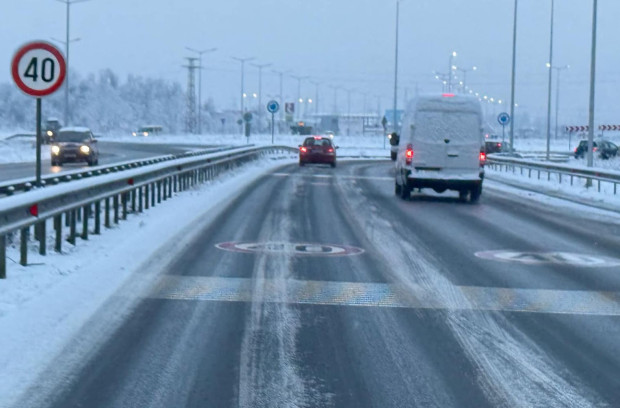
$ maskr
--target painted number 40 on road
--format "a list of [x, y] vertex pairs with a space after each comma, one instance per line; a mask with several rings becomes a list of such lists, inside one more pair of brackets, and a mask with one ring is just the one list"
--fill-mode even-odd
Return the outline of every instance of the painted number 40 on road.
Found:
[[24, 45], [18, 50], [13, 58], [11, 69], [13, 78], [18, 87], [25, 93], [32, 96], [40, 97], [52, 94], [61, 87], [66, 76], [66, 65], [64, 57], [60, 50], [50, 43], [40, 41], [28, 43]]

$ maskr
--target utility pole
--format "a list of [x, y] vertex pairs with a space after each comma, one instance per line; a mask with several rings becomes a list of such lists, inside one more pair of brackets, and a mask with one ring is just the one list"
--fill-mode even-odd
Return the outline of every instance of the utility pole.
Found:
[[[596, 62], [596, 47], [597, 25], [597, 0], [593, 0], [592, 32], [591, 58], [590, 77], [589, 115], [588, 147], [587, 160], [587, 167], [593, 167], [593, 148], [594, 126], [595, 95], [595, 84]], [[587, 179], [586, 187], [592, 187], [592, 179]]]
[[394, 80], [394, 89], [393, 112], [393, 129], [395, 132], [398, 131], [397, 115], [397, 98], [398, 76], [398, 62], [399, 40], [399, 10], [400, 0], [397, 0], [396, 5], [396, 15], [395, 51], [395, 57]]
[[217, 50], [217, 48], [213, 48], [201, 50], [194, 49], [189, 47], [185, 48], [190, 51], [198, 54], [199, 58], [199, 67], [198, 65], [199, 73], [198, 96], [198, 133], [202, 135], [202, 120], [201, 116], [202, 108], [202, 73], [203, 69], [202, 62], [202, 55], [206, 53], [213, 52]]
[[195, 75], [195, 70], [200, 67], [194, 63], [199, 59], [195, 57], [187, 57], [188, 63], [189, 64], [183, 67], [188, 69], [187, 103], [186, 132], [192, 134], [196, 132], [196, 98]]
[[72, 4], [88, 1], [90, 0], [55, 0], [66, 5], [66, 30], [65, 51], [66, 69], [67, 71], [65, 81], [65, 95], [64, 118], [64, 126], [69, 126], [70, 111], [69, 98], [70, 70], [70, 42], [71, 44], [70, 35], [70, 9]]
[[315, 114], [318, 118], [319, 108], [319, 88], [321, 83], [317, 81], [313, 81], [311, 82], [314, 86], [315, 84]]
[[512, 62], [511, 85], [511, 99], [510, 114], [511, 118], [510, 123], [510, 147], [511, 151], [514, 151], [514, 128], [515, 118], [514, 114], [515, 108], [515, 86], [516, 64], [516, 51], [517, 29], [517, 22], [518, 0], [514, 0], [514, 10], [513, 33]]
[[560, 89], [560, 79], [561, 71], [565, 69], [569, 69], [571, 67], [568, 65], [561, 67], [550, 67], [556, 70], [556, 95], [555, 118], [555, 130], [554, 137], [557, 141], [558, 135], [558, 123], [559, 111]]
[[245, 98], [244, 91], [244, 70], [245, 62], [247, 62], [256, 59], [253, 57], [247, 57], [245, 58], [231, 57], [235, 60], [239, 61], [241, 64], [241, 101], [240, 105], [241, 115], [242, 117], [245, 112], [244, 99]]
[[[282, 71], [272, 70], [272, 72], [278, 74], [279, 76], [279, 101], [281, 105], [285, 104], [283, 97], [283, 76], [291, 71]], [[280, 115], [281, 120], [284, 120], [285, 109], [281, 108], [279, 113]]]
[[453, 71], [455, 67], [453, 63], [453, 58], [457, 56], [457, 55], [456, 51], [453, 51], [450, 55], [449, 60], [448, 81], [448, 87], [447, 92], [452, 92], [452, 81]]
[[297, 99], [296, 103], [299, 103], [299, 109], [296, 109], [297, 115], [297, 119], [301, 119], [301, 105], [303, 102], [303, 100], [301, 96], [301, 81], [308, 78], [308, 76], [299, 76], [291, 75], [290, 74], [291, 78], [296, 79], [298, 83], [297, 92]]

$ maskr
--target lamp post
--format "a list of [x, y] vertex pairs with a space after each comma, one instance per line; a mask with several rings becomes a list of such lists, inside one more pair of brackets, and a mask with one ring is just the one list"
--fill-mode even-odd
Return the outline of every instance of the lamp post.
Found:
[[[596, 60], [596, 45], [597, 23], [597, 0], [593, 0], [592, 31], [591, 59], [590, 76], [589, 114], [588, 148], [587, 161], [587, 167], [593, 167], [593, 147], [594, 125], [595, 92], [595, 82]], [[587, 187], [592, 186], [592, 179], [587, 179]]]
[[397, 99], [398, 77], [398, 64], [399, 42], [399, 8], [401, 0], [397, 0], [396, 5], [396, 13], [395, 36], [395, 56], [394, 79], [394, 88], [393, 111], [393, 130], [398, 132], [397, 113]]
[[339, 89], [341, 89], [340, 87], [336, 86], [328, 86], [334, 91], [333, 108], [334, 114], [337, 115], [338, 113], [338, 108], [337, 93]]
[[271, 62], [266, 64], [250, 64], [253, 66], [257, 68], [258, 68], [259, 73], [258, 92], [258, 103], [259, 129], [258, 129], [260, 132], [260, 127], [262, 123], [263, 110], [264, 110], [262, 103], [262, 69], [266, 67], [272, 66]]
[[[282, 71], [272, 70], [273, 73], [278, 74], [279, 78], [279, 102], [284, 105], [283, 92], [283, 76], [291, 71]], [[284, 117], [285, 110], [284, 109], [280, 109], [280, 116], [282, 120]]]
[[552, 74], [553, 70], [551, 68], [553, 65], [553, 39], [554, 17], [554, 0], [551, 0], [550, 27], [550, 36], [549, 57], [548, 68], [549, 66], [548, 79], [548, 93], [547, 116], [547, 123], [546, 146], [546, 160], [549, 161], [550, 157], [550, 146], [551, 124], [551, 105], [552, 83]]
[[65, 81], [65, 95], [64, 118], [64, 125], [67, 126], [69, 125], [70, 108], [69, 103], [69, 87], [70, 71], [69, 67], [70, 49], [70, 43], [72, 42], [70, 39], [70, 9], [72, 4], [88, 1], [90, 0], [56, 0], [66, 5], [66, 40], [64, 41], [65, 47], [65, 51], [66, 69], [67, 71]]
[[470, 68], [458, 68], [457, 66], [457, 70], [463, 73], [463, 77], [462, 86], [463, 92], [464, 92], [467, 86], [467, 72], [471, 71], [475, 71], [477, 70], [477, 66], [473, 66]]
[[240, 104], [241, 112], [242, 117], [245, 112], [244, 100], [244, 70], [245, 62], [254, 60], [256, 58], [254, 57], [245, 57], [247, 58], [232, 57], [232, 59], [239, 61], [241, 64], [241, 106]]
[[300, 105], [299, 104], [299, 109], [295, 110], [297, 111], [297, 119], [301, 119], [301, 104], [303, 100], [301, 97], [301, 81], [308, 78], [308, 76], [299, 76], [291, 75], [290, 74], [291, 78], [296, 79], [298, 83], [297, 92], [297, 101]]
[[315, 85], [315, 116], [319, 117], [318, 116], [319, 110], [319, 88], [321, 84], [320, 82], [316, 81], [311, 81], [312, 84]]
[[452, 92], [452, 71], [456, 68], [453, 63], [453, 58], [457, 56], [457, 55], [456, 51], [454, 51], [450, 54], [449, 61], [448, 80], [448, 85], [447, 83], [448, 88], [447, 90], [448, 92]]
[[199, 55], [199, 78], [198, 107], [199, 105], [198, 112], [198, 128], [199, 134], [202, 134], [202, 122], [201, 118], [202, 104], [202, 69], [203, 71], [202, 62], [202, 55], [206, 53], [213, 52], [217, 50], [217, 48], [213, 48], [201, 50], [197, 50], [186, 46], [186, 49]]
[[518, 0], [514, 0], [513, 42], [512, 53], [511, 85], [511, 99], [510, 114], [511, 118], [510, 123], [510, 148], [512, 152], [514, 149], [514, 127], [515, 119], [514, 115], [515, 109], [515, 85], [516, 63], [516, 46], [517, 22]]
[[547, 66], [549, 69], [556, 70], [556, 89], [555, 120], [555, 126], [554, 137], [557, 141], [558, 135], [558, 123], [559, 109], [560, 87], [560, 77], [561, 71], [562, 71], [571, 67], [568, 65], [557, 67], [559, 66], [551, 66], [551, 64], [547, 63]]

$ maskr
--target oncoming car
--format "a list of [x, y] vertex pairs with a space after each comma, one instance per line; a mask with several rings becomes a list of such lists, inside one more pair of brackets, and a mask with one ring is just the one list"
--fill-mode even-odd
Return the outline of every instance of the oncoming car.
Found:
[[99, 151], [97, 146], [97, 142], [89, 128], [82, 127], [73, 127], [71, 128], [61, 128], [52, 143], [51, 150], [51, 162], [52, 166], [60, 166], [66, 162], [86, 162], [89, 166], [98, 165]]
[[134, 136], [142, 136], [147, 137], [151, 135], [155, 135], [159, 134], [163, 132], [163, 128], [162, 126], [154, 125], [148, 125], [150, 126], [145, 126], [141, 127], [136, 131], [132, 132], [133, 137]]
[[331, 137], [315, 136], [313, 137], [309, 137], [304, 140], [303, 144], [299, 146], [299, 165], [303, 166], [308, 163], [317, 163], [328, 164], [332, 167], [336, 167], [336, 151], [337, 147], [332, 144]]

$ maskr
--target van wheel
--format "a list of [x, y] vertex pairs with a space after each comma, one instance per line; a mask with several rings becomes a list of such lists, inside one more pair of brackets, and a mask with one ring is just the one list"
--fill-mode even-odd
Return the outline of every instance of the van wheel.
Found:
[[410, 199], [411, 194], [412, 190], [407, 184], [405, 184], [401, 186], [400, 196], [403, 200], [407, 200]]
[[[469, 191], [465, 190], [460, 190], [459, 193], [459, 201], [462, 202], [466, 202], [468, 197]], [[472, 192], [472, 198], [473, 196], [473, 190]]]
[[397, 156], [397, 154], [393, 152], [391, 152], [391, 160], [394, 161], [396, 160]]
[[471, 190], [470, 201], [473, 203], [478, 201], [481, 195], [482, 191], [482, 185], [478, 185], [478, 186], [474, 188]]
[[399, 196], [401, 193], [402, 187], [396, 182], [395, 182], [394, 186], [395, 195]]

